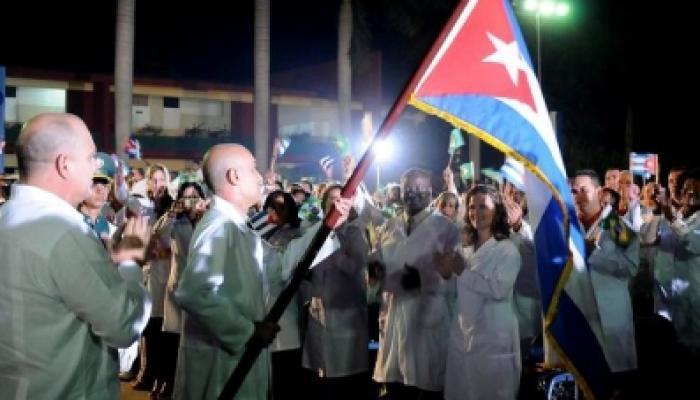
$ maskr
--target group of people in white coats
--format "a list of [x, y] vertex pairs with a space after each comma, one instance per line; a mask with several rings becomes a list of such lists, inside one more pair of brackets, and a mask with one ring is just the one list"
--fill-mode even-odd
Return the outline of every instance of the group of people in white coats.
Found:
[[[384, 399], [514, 399], [518, 394], [521, 372], [520, 331], [534, 323], [520, 314], [531, 309], [536, 293], [518, 293], [518, 281], [536, 282], [531, 232], [523, 218], [523, 210], [507, 192], [479, 184], [468, 189], [461, 206], [458, 198], [445, 196], [445, 208], [454, 211], [463, 206], [462, 226], [430, 207], [433, 187], [429, 171], [413, 168], [402, 175], [400, 191], [403, 212], [387, 218], [366, 199], [343, 199], [339, 184], [327, 187], [321, 204], [327, 213], [333, 204], [341, 215], [319, 252], [295, 302], [278, 325], [263, 318], [290, 277], [321, 222], [300, 231], [289, 193], [271, 193], [265, 206], [279, 228], [262, 238], [249, 227], [247, 212], [263, 195], [263, 181], [251, 153], [239, 144], [218, 144], [204, 156], [204, 179], [214, 195], [206, 206], [203, 191], [195, 184], [182, 186], [172, 206], [155, 204], [166, 196], [158, 184], [165, 172], [154, 167], [149, 173], [153, 190], [145, 195], [161, 216], [155, 225], [155, 241], [149, 235], [148, 222], [140, 215], [124, 215], [128, 222], [113, 248], [106, 248], [75, 208], [88, 197], [95, 169], [94, 147], [87, 128], [76, 116], [47, 113], [28, 122], [17, 141], [21, 178], [0, 213], [0, 398], [118, 398], [115, 348], [128, 347], [157, 318], [158, 330], [181, 332], [173, 392], [176, 399], [217, 398], [246, 347], [252, 343], [265, 347], [242, 385], [237, 398], [267, 399], [270, 379], [285, 373], [290, 365], [301, 366], [315, 377], [313, 398], [365, 398], [371, 368], [368, 364], [367, 264], [382, 265], [379, 349], [371, 377], [381, 384]], [[588, 264], [602, 326], [602, 347], [612, 372], [625, 381], [624, 374], [638, 367], [629, 286], [638, 269], [640, 245], [647, 221], [637, 230], [634, 213], [613, 214], [601, 203], [599, 178], [590, 171], [579, 171], [571, 182], [574, 198], [586, 235]], [[660, 268], [672, 271], [670, 314], [683, 345], [700, 350], [700, 273], [696, 272], [700, 255], [700, 173], [691, 169], [680, 179], [678, 204], [661, 197], [653, 235], [655, 252], [644, 253]], [[141, 262], [151, 259], [147, 289], [142, 284]], [[162, 295], [153, 318], [151, 300]], [[155, 274], [159, 259], [169, 265]], [[275, 397], [286, 397], [284, 385]], [[528, 297], [522, 305], [514, 296]]]
[[383, 384], [381, 398], [394, 399], [512, 399], [517, 396], [521, 372], [518, 327], [518, 321], [513, 306], [513, 288], [521, 267], [521, 258], [516, 244], [508, 239], [511, 231], [501, 194], [491, 187], [480, 185], [473, 188], [466, 194], [465, 235], [452, 220], [429, 208], [432, 198], [432, 185], [430, 173], [420, 169], [411, 169], [404, 174], [401, 181], [403, 213], [385, 222], [380, 229], [378, 244], [369, 258], [380, 260], [385, 269], [380, 316], [380, 343], [373, 378]]

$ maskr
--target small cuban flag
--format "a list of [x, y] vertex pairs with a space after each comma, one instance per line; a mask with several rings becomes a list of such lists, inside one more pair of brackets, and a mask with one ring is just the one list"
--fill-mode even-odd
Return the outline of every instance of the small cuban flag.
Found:
[[125, 145], [124, 150], [127, 155], [129, 159], [141, 159], [142, 155], [141, 154], [141, 149], [140, 142], [132, 134], [128, 139]]

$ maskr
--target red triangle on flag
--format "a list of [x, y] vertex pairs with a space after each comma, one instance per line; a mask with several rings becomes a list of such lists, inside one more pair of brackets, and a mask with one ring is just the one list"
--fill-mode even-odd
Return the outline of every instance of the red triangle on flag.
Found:
[[[478, 1], [462, 26], [456, 24], [451, 33], [455, 37], [451, 43], [443, 43], [447, 48], [432, 69], [428, 70], [429, 75], [416, 90], [417, 97], [471, 94], [509, 98], [522, 102], [535, 110], [534, 100], [524, 68], [530, 69], [523, 54], [519, 54], [520, 66], [515, 70], [513, 65], [517, 60], [511, 59], [511, 66], [497, 61], [484, 61], [494, 57], [499, 50], [493, 41], [499, 41], [512, 49], [519, 46], [503, 1]], [[514, 70], [509, 72], [509, 67]]]

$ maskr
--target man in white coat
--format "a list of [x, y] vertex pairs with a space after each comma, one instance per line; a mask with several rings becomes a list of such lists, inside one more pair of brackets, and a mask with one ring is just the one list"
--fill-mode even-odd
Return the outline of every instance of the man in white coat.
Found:
[[[143, 257], [143, 244], [148, 241], [147, 225], [143, 218], [131, 219], [124, 232], [133, 237], [123, 240], [111, 257], [120, 264], [115, 268], [101, 241], [75, 208], [89, 196], [96, 167], [95, 147], [87, 127], [78, 117], [67, 114], [42, 114], [28, 121], [16, 143], [21, 182], [14, 185], [11, 198], [0, 210], [0, 399], [118, 399], [119, 392], [117, 347], [128, 347], [138, 338], [150, 316], [150, 300], [146, 290], [140, 283], [142, 277], [141, 270], [134, 260]], [[124, 247], [128, 243], [135, 248]]]
[[[612, 230], [603, 228], [601, 223], [606, 219], [611, 211], [610, 206], [603, 208], [600, 202], [600, 183], [597, 174], [589, 169], [576, 172], [572, 185], [574, 200], [580, 212], [579, 218], [586, 232], [587, 258], [595, 297], [602, 322], [604, 352], [612, 373], [620, 373], [635, 370], [637, 366], [637, 358], [631, 300], [629, 290], [629, 280], [637, 273], [639, 262], [639, 238], [632, 231], [631, 227], [627, 225], [628, 243], [616, 238]], [[626, 223], [623, 218], [619, 218], [620, 223]]]
[[678, 212], [674, 213], [673, 207], [669, 199], [664, 198], [660, 204], [664, 215], [659, 228], [658, 253], [655, 260], [656, 265], [670, 272], [671, 278], [670, 287], [672, 320], [680, 341], [683, 345], [695, 355], [700, 354], [700, 169], [696, 168], [687, 171], [678, 178], [679, 194]]
[[450, 297], [454, 298], [454, 280], [443, 280], [433, 262], [434, 254], [453, 250], [459, 243], [460, 235], [457, 226], [444, 216], [432, 212], [429, 208], [432, 192], [430, 173], [419, 169], [411, 169], [405, 173], [401, 180], [402, 195], [405, 206], [404, 212], [386, 223], [380, 230], [380, 247], [376, 255], [385, 267], [385, 281], [379, 318], [380, 344], [373, 377], [376, 382], [384, 383], [384, 398], [390, 399], [431, 398], [441, 398], [444, 385], [450, 319], [448, 309]]
[[[262, 321], [266, 314], [266, 306], [271, 286], [289, 277], [292, 267], [301, 256], [317, 229], [310, 229], [304, 237], [292, 242], [281, 257], [246, 225], [246, 211], [253, 205], [259, 202], [262, 195], [263, 181], [251, 153], [242, 146], [235, 144], [222, 144], [213, 147], [204, 157], [204, 174], [206, 183], [214, 192], [211, 208], [197, 225], [191, 241], [187, 265], [183, 271], [175, 295], [175, 300], [185, 312], [175, 385], [175, 399], [216, 399], [220, 394], [228, 378], [238, 363], [250, 338], [265, 346], [270, 344], [279, 329], [277, 324]], [[236, 397], [242, 399], [267, 399], [269, 371], [269, 353], [264, 349], [248, 374]], [[341, 214], [337, 224], [344, 223], [350, 207], [350, 200], [342, 199], [335, 203]]]

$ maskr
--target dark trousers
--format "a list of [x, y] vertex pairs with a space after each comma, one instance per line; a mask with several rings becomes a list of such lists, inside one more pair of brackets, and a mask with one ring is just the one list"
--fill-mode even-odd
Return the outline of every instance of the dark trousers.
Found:
[[143, 333], [140, 346], [140, 368], [136, 380], [141, 387], [152, 386], [156, 378], [156, 371], [159, 369], [157, 364], [160, 362], [162, 342], [159, 337], [162, 331], [163, 317], [151, 317]]
[[166, 332], [161, 332], [162, 346], [161, 362], [156, 374], [156, 383], [158, 386], [158, 391], [165, 395], [170, 395], [172, 392], [174, 383], [176, 368], [179, 346], [180, 335], [178, 333]]
[[426, 391], [412, 386], [408, 386], [400, 383], [393, 382], [389, 383], [384, 383], [380, 397], [383, 400], [443, 400], [443, 392]]
[[303, 385], [301, 373], [301, 360], [302, 354], [301, 349], [292, 349], [283, 351], [271, 352], [272, 374], [272, 400], [294, 399], [305, 398], [305, 389]]
[[304, 369], [305, 380], [309, 383], [306, 398], [312, 400], [345, 400], [366, 399], [370, 398], [370, 376], [368, 372], [341, 377], [323, 378], [318, 376], [315, 372]]
[[173, 385], [179, 345], [179, 334], [162, 331], [163, 317], [153, 317], [149, 321], [144, 331], [141, 346], [140, 370], [136, 381], [144, 387], [148, 386], [153, 391], [166, 394], [171, 394]]

